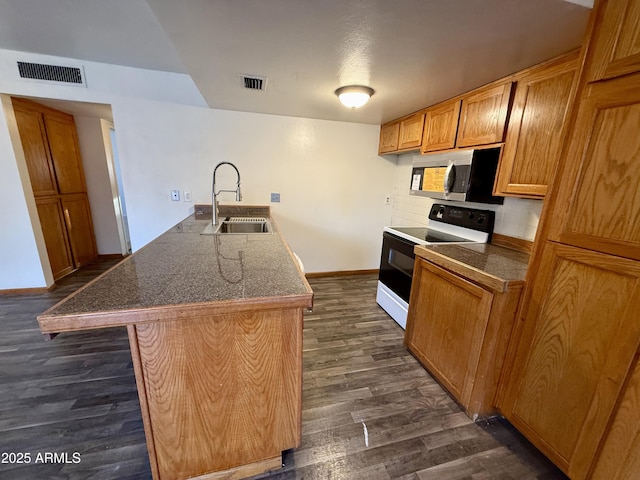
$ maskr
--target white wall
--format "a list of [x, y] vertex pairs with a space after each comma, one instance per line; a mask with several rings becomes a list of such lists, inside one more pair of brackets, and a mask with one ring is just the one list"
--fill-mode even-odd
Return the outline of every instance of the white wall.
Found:
[[[194, 203], [211, 203], [211, 177], [214, 166], [221, 161], [232, 161], [240, 169], [244, 204], [269, 204], [286, 239], [302, 259], [307, 272], [371, 269], [378, 268], [382, 227], [390, 222], [392, 207], [384, 205], [384, 194], [389, 194], [396, 163], [377, 156], [378, 126], [198, 108], [136, 100], [114, 104], [113, 111], [118, 130], [119, 153], [124, 160], [122, 166], [132, 244], [135, 251], [190, 213]], [[228, 166], [218, 170], [218, 187], [235, 187], [235, 172]], [[192, 203], [170, 201], [171, 189], [192, 191]], [[222, 194], [220, 203], [234, 203], [234, 194]], [[282, 202], [270, 204], [270, 192], [280, 193]]]
[[112, 161], [106, 149], [103, 127], [104, 120], [92, 117], [74, 116], [90, 205], [98, 252], [100, 254], [122, 254], [122, 248], [119, 235], [114, 201], [117, 201], [117, 189], [114, 198], [115, 176], [111, 167]]
[[[392, 203], [392, 225], [423, 226], [428, 222], [428, 214], [434, 200], [425, 197], [409, 195], [412, 167], [412, 161], [414, 154], [406, 154], [397, 156], [397, 168], [395, 172]], [[492, 210], [496, 212], [494, 232], [533, 241], [535, 236], [542, 207], [543, 201], [506, 197], [503, 205], [492, 205], [468, 203], [468, 207]], [[455, 203], [443, 201], [439, 203]]]
[[42, 263], [46, 260], [39, 255], [44, 245], [35, 204], [22, 149], [16, 127], [10, 98], [2, 95], [2, 115], [0, 115], [0, 189], [3, 193], [4, 200], [0, 205], [0, 222], [1, 226], [0, 245], [0, 290], [42, 287], [50, 283], [53, 279], [50, 267]]
[[[211, 173], [217, 162], [225, 160], [235, 162], [241, 170], [245, 204], [268, 204], [271, 192], [281, 193], [281, 203], [272, 205], [274, 215], [288, 242], [302, 258], [308, 272], [370, 269], [378, 267], [382, 227], [391, 221], [391, 206], [384, 206], [384, 196], [390, 193], [395, 161], [377, 156], [378, 126], [207, 109], [189, 76], [83, 62], [89, 88], [57, 86], [22, 80], [17, 77], [16, 60], [68, 63], [77, 61], [0, 50], [0, 93], [111, 104], [117, 136], [132, 243], [135, 251], [192, 212], [193, 203], [210, 203]], [[24, 218], [19, 227], [0, 238], [0, 250], [19, 247], [13, 263], [26, 269], [22, 287], [43, 287], [43, 266], [34, 260], [42, 253], [36, 246], [37, 229], [28, 228]], [[4, 143], [0, 147], [0, 170], [15, 170], [17, 161], [10, 147]], [[171, 202], [169, 195], [170, 189], [191, 190], [193, 202]], [[13, 272], [3, 269], [0, 273], [0, 288], [16, 288]], [[6, 204], [0, 210], [0, 222], [25, 214]], [[29, 192], [13, 183], [9, 193], [20, 197], [23, 204], [28, 202]], [[220, 169], [220, 183], [233, 184], [232, 171]], [[81, 121], [81, 129], [92, 129], [90, 122]], [[234, 201], [232, 195], [221, 201]]]

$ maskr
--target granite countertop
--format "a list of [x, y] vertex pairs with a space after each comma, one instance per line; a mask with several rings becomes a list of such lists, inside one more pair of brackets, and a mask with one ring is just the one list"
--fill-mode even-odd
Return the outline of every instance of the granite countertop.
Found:
[[530, 254], [495, 245], [470, 243], [452, 245], [444, 244], [420, 246], [416, 246], [414, 250], [417, 255], [439, 266], [476, 282], [489, 289], [500, 292], [505, 291], [510, 286], [524, 284]]
[[[196, 215], [191, 215], [87, 285], [37, 317], [41, 324], [55, 317], [80, 316], [120, 313], [145, 309], [190, 304], [209, 304], [217, 302], [238, 302], [300, 295], [310, 297], [312, 292], [290, 253], [272, 218], [267, 214], [274, 230], [273, 234], [244, 234], [200, 235], [211, 221], [210, 217], [196, 210]], [[255, 215], [254, 211], [247, 210], [246, 216]], [[242, 211], [235, 210], [232, 214], [239, 215]]]

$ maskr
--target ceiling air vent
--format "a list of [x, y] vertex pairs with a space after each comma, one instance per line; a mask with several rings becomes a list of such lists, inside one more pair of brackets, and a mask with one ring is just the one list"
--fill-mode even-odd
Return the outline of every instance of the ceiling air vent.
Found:
[[242, 87], [249, 90], [262, 91], [266, 90], [267, 82], [267, 78], [259, 76], [251, 75], [241, 75], [242, 83]]
[[86, 86], [83, 74], [82, 68], [76, 67], [25, 62], [17, 61], [19, 74], [21, 78], [50, 82], [55, 82], [81, 86]]

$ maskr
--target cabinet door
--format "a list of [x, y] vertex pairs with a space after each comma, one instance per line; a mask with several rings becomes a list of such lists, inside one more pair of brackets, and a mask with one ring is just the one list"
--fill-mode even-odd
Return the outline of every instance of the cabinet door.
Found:
[[453, 102], [448, 102], [437, 107], [427, 110], [425, 120], [424, 133], [421, 150], [423, 153], [454, 148], [455, 144], [461, 105], [461, 100]]
[[380, 154], [385, 153], [389, 153], [394, 152], [398, 150], [399, 132], [400, 125], [397, 121], [396, 123], [389, 124], [381, 126], [380, 136], [379, 151]]
[[52, 195], [57, 194], [57, 189], [52, 161], [51, 160], [43, 118], [40, 112], [21, 106], [20, 102], [14, 99], [14, 110], [18, 128], [33, 191], [35, 196]]
[[425, 114], [424, 113], [419, 113], [400, 121], [398, 150], [405, 149], [420, 148], [422, 141]]
[[494, 193], [498, 195], [515, 195], [533, 197], [541, 197], [545, 195], [556, 166], [563, 140], [562, 131], [568, 111], [577, 65], [577, 53], [571, 61], [534, 71], [518, 80], [505, 141], [499, 166]]
[[78, 146], [75, 124], [72, 117], [61, 114], [57, 114], [46, 112], [44, 117], [50, 148], [58, 185], [59, 193], [63, 194], [72, 193], [86, 192], [86, 189], [81, 159]]
[[498, 143], [503, 141], [510, 99], [512, 82], [506, 84], [477, 90], [465, 97], [462, 101], [456, 146], [461, 147]]
[[572, 137], [559, 175], [563, 178], [559, 186], [554, 212], [550, 219], [550, 238], [564, 243], [602, 252], [640, 260], [640, 163], [640, 73], [608, 81], [587, 85], [582, 96]]
[[65, 224], [64, 214], [58, 197], [42, 197], [36, 199], [37, 210], [54, 279], [57, 279], [71, 272], [74, 268], [74, 266]]
[[507, 393], [498, 405], [504, 415], [540, 449], [572, 478], [580, 479], [586, 477], [636, 353], [640, 336], [638, 313], [640, 309], [640, 265], [634, 261], [568, 246], [547, 242], [544, 248], [538, 272], [532, 287], [530, 305], [524, 316], [524, 326], [513, 370], [508, 381]]
[[610, 430], [604, 443], [602, 451], [599, 457], [592, 477], [597, 480], [637, 480], [640, 476], [640, 363], [636, 363], [635, 368], [626, 387]]
[[415, 268], [405, 340], [409, 349], [414, 353], [431, 373], [464, 405], [468, 404], [481, 349], [483, 336], [489, 317], [493, 294], [465, 280], [423, 260], [417, 260]]
[[68, 234], [70, 239], [75, 267], [78, 268], [96, 258], [97, 252], [89, 203], [86, 194], [74, 194], [61, 196]]
[[640, 71], [640, 3], [636, 0], [602, 0], [603, 7], [598, 12], [600, 21], [598, 21], [594, 35], [593, 55], [587, 66], [586, 81], [592, 81], [616, 77]]

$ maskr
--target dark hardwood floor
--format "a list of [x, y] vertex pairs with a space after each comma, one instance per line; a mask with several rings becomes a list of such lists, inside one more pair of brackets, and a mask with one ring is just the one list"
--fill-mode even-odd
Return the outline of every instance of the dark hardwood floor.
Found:
[[[305, 316], [304, 345], [303, 435], [301, 448], [284, 453], [284, 467], [281, 471], [256, 477], [262, 479], [485, 479], [559, 479], [566, 478], [507, 423], [497, 419], [475, 425], [402, 346], [403, 331], [375, 303], [376, 278], [372, 275], [316, 278], [310, 281], [315, 293], [315, 311]], [[0, 462], [0, 479], [146, 479], [151, 477], [127, 337], [125, 328], [62, 334], [46, 342], [38, 329], [35, 316], [113, 264], [114, 260], [98, 261], [64, 279], [55, 291], [39, 295], [0, 296]], [[17, 464], [9, 454], [30, 453], [30, 463]], [[49, 463], [35, 462], [44, 459], [49, 454]]]

